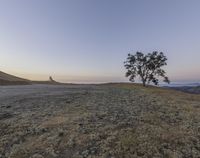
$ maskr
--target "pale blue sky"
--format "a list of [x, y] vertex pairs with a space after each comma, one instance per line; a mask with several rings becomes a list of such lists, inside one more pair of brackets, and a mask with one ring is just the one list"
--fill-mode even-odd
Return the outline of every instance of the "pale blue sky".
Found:
[[168, 58], [167, 72], [172, 81], [178, 81], [182, 80], [189, 81], [200, 81], [200, 75], [200, 1], [198, 0], [100, 0], [0, 0], [0, 70], [31, 79], [46, 79], [50, 74], [59, 81], [80, 82], [96, 82], [119, 81], [127, 81], [124, 76], [125, 70], [123, 66], [123, 62], [126, 58], [128, 53], [138, 51], [142, 51], [146, 53], [156, 50], [163, 51]]

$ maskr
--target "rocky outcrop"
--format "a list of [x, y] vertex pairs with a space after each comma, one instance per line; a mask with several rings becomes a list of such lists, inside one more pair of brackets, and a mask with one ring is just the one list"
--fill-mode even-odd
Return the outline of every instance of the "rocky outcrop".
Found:
[[55, 82], [55, 81], [50, 75], [49, 80], [51, 82]]

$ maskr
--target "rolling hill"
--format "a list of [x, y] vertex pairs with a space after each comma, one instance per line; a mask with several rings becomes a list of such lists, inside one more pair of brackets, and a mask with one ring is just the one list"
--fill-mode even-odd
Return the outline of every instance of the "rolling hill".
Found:
[[23, 85], [38, 84], [44, 84], [57, 85], [64, 84], [59, 82], [58, 82], [52, 79], [54, 78], [50, 77], [49, 80], [43, 81], [33, 81], [25, 79], [12, 75], [8, 74], [4, 72], [0, 71], [0, 85]]
[[0, 85], [22, 85], [31, 84], [31, 80], [30, 82], [29, 80], [18, 77], [17, 77], [13, 75], [8, 74], [1, 71], [0, 72]]

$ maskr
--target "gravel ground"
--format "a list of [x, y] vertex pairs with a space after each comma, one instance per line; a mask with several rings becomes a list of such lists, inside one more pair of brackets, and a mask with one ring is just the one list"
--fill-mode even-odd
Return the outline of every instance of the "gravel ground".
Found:
[[149, 158], [153, 157], [162, 158], [200, 158], [200, 96], [158, 88], [149, 87], [145, 88], [138, 86], [127, 84], [109, 84], [105, 85], [80, 85], [58, 86], [40, 85], [18, 86], [0, 86], [0, 158], [94, 158], [128, 158], [133, 157]]

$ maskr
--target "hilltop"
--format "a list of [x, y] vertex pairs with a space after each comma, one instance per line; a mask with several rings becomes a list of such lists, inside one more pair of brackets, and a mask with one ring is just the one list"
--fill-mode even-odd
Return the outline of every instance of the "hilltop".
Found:
[[[0, 157], [21, 158], [43, 158], [47, 157], [52, 158], [84, 158], [88, 157], [95, 158], [108, 158], [112, 157], [117, 158], [127, 158], [131, 157], [135, 158], [158, 157], [192, 157], [197, 158], [200, 154], [200, 141], [199, 137], [200, 125], [200, 95], [189, 94], [173, 90], [150, 86], [145, 88], [138, 84], [106, 84], [102, 85], [64, 85], [60, 86], [42, 85], [37, 85], [9, 87], [3, 87], [0, 89], [0, 106], [1, 110], [0, 115]], [[7, 93], [1, 93], [2, 91]]]

